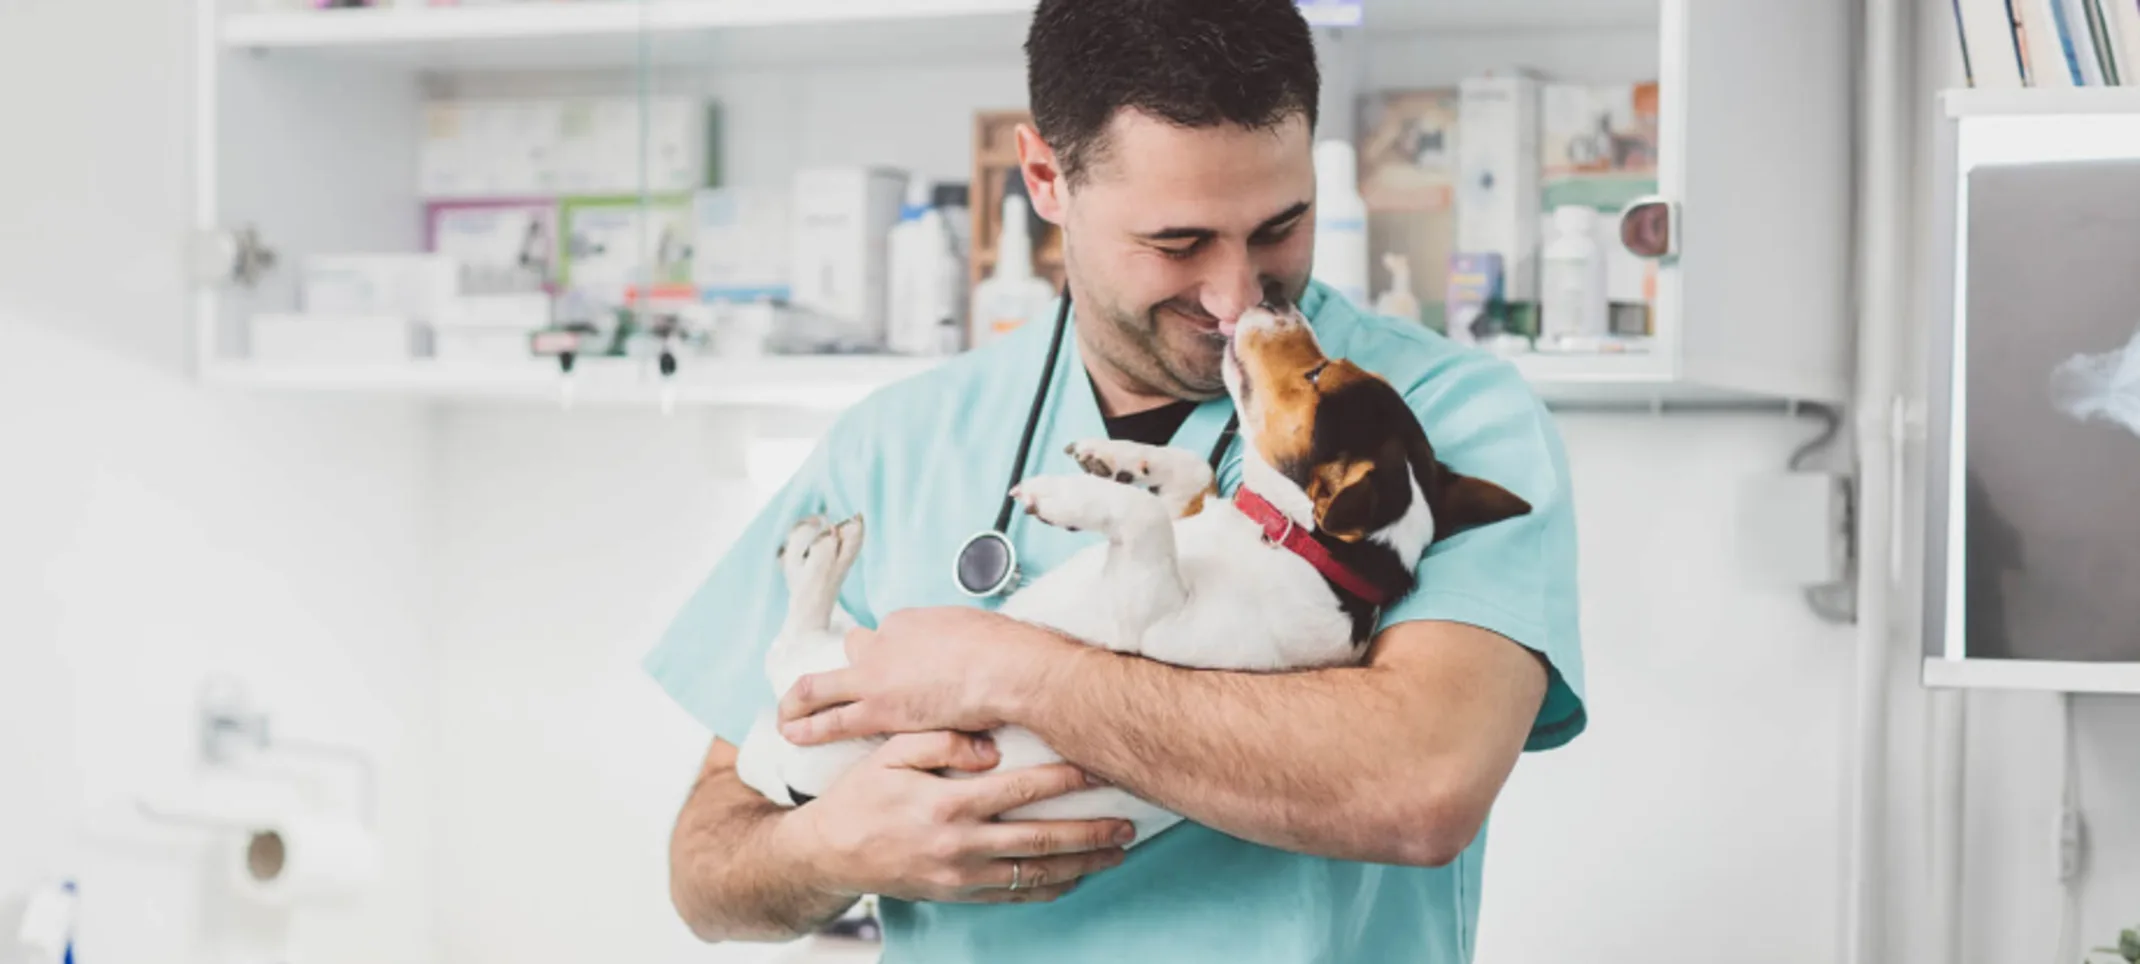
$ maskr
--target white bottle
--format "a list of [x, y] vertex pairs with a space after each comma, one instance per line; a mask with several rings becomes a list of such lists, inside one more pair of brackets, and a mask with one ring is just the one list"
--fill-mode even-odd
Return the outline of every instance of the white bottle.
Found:
[[972, 304], [972, 329], [969, 346], [978, 348], [1012, 331], [1045, 312], [1057, 296], [1053, 286], [1032, 272], [1033, 249], [1028, 227], [1029, 207], [1021, 190], [1007, 190], [1003, 204], [1001, 229], [994, 268], [990, 276], [976, 287]]
[[929, 354], [919, 331], [926, 325], [934, 282], [931, 245], [926, 222], [930, 209], [930, 184], [918, 178], [909, 182], [907, 196], [900, 219], [888, 235], [890, 288], [888, 296], [887, 345], [892, 352], [902, 354]]
[[1382, 260], [1385, 267], [1391, 274], [1391, 285], [1375, 300], [1374, 313], [1417, 323], [1421, 321], [1421, 304], [1412, 292], [1412, 282], [1409, 261], [1402, 255], [1392, 252], [1384, 255]]
[[1351, 143], [1341, 140], [1324, 140], [1315, 145], [1314, 156], [1317, 184], [1315, 242], [1312, 275], [1363, 310], [1372, 305], [1369, 287], [1369, 246], [1366, 207], [1357, 189], [1357, 159]]
[[1553, 211], [1554, 235], [1543, 248], [1541, 260], [1540, 324], [1541, 342], [1577, 344], [1606, 337], [1609, 333], [1606, 287], [1606, 263], [1594, 236], [1596, 212], [1585, 205], [1563, 205]]

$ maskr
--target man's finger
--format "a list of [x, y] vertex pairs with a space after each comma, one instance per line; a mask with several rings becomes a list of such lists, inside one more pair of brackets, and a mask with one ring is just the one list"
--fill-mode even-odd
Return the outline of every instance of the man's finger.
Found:
[[1044, 903], [1056, 900], [1074, 890], [1080, 882], [1072, 880], [1066, 882], [1028, 889], [1021, 887], [1017, 892], [1004, 889], [987, 889], [964, 894], [954, 898], [952, 902], [993, 904], [1012, 903]]
[[860, 698], [858, 677], [850, 668], [802, 676], [782, 697], [779, 706], [779, 719], [783, 724], [804, 718], [836, 705], [853, 702]]
[[1069, 764], [1053, 764], [1015, 770], [972, 779], [960, 792], [964, 799], [963, 808], [967, 816], [979, 820], [991, 819], [1007, 811], [1077, 791], [1092, 788], [1095, 784], [1083, 771]]
[[780, 732], [787, 741], [798, 746], [808, 746], [835, 742], [843, 740], [878, 735], [883, 731], [869, 723], [864, 704], [848, 703], [781, 725]]
[[868, 645], [876, 636], [876, 632], [865, 628], [857, 627], [851, 629], [844, 635], [843, 648], [850, 664], [856, 663], [861, 648]]
[[887, 765], [925, 771], [947, 768], [975, 771], [986, 770], [996, 766], [999, 757], [993, 741], [956, 732], [938, 731], [895, 735], [887, 740], [878, 752], [879, 759]]
[[[975, 868], [971, 885], [964, 892], [980, 895], [998, 891], [1006, 897], [1073, 885], [1083, 877], [1120, 865], [1126, 854], [1117, 848], [1101, 851], [1041, 858], [995, 861]], [[1010, 890], [1013, 883], [1018, 885], [1016, 890]]]
[[1024, 858], [1089, 852], [1124, 847], [1134, 838], [1134, 827], [1130, 822], [1119, 820], [1092, 820], [1088, 821], [1025, 821], [984, 824], [974, 829], [969, 851], [975, 856], [993, 858]]

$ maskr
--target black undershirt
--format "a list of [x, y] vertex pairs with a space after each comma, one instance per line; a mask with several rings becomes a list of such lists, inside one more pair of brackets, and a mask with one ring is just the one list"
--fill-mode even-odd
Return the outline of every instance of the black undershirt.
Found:
[[1108, 435], [1111, 439], [1132, 441], [1155, 446], [1166, 446], [1197, 406], [1196, 402], [1183, 400], [1145, 411], [1104, 419]]

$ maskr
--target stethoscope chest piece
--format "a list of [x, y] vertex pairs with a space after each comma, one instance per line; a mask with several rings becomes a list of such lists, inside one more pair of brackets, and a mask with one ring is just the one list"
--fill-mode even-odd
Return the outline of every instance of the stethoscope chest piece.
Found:
[[1006, 594], [1016, 588], [1020, 580], [1016, 550], [1007, 536], [1002, 531], [988, 530], [976, 534], [968, 539], [958, 554], [955, 563], [954, 579], [961, 591], [974, 598], [987, 598]]

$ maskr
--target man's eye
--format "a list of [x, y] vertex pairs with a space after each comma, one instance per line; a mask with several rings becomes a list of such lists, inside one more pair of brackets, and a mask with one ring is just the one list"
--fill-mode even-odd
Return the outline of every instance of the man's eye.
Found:
[[1271, 245], [1281, 243], [1289, 239], [1297, 228], [1298, 221], [1260, 233], [1251, 238], [1252, 243], [1259, 245]]
[[1201, 247], [1197, 243], [1180, 247], [1159, 247], [1155, 249], [1169, 259], [1179, 261], [1188, 259], [1194, 256]]

